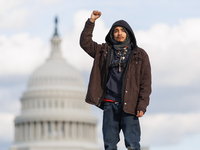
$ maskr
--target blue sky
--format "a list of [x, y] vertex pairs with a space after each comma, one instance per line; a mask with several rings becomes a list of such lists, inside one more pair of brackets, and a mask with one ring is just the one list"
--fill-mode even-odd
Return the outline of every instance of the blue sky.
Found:
[[[178, 150], [199, 149], [200, 131], [199, 127], [200, 121], [200, 113], [199, 109], [200, 105], [199, 99], [200, 71], [200, 61], [199, 57], [200, 53], [200, 8], [200, 1], [196, 0], [178, 0], [174, 1], [170, 0], [154, 0], [150, 1], [126, 0], [121, 1], [117, 0], [104, 0], [100, 1], [90, 0], [75, 0], [71, 1], [63, 0], [0, 0], [0, 100], [1, 104], [0, 109], [0, 150], [7, 150], [12, 143], [13, 139], [13, 117], [20, 112], [20, 105], [19, 100], [25, 90], [30, 75], [38, 66], [42, 64], [49, 55], [50, 49], [50, 40], [54, 31], [54, 17], [58, 16], [59, 20], [58, 31], [62, 39], [62, 52], [67, 61], [76, 68], [84, 75], [87, 86], [89, 72], [92, 64], [92, 60], [88, 55], [83, 52], [79, 46], [79, 37], [85, 21], [90, 17], [92, 10], [99, 10], [103, 13], [101, 17], [96, 23], [93, 39], [99, 43], [103, 43], [105, 36], [114, 21], [121, 19], [126, 20], [131, 26], [135, 33], [138, 45], [146, 50], [151, 60], [153, 80], [153, 91], [151, 97], [151, 101], [146, 114], [141, 120], [142, 134], [142, 145], [150, 147], [150, 150]], [[102, 111], [94, 107], [93, 111], [99, 118], [98, 136], [101, 144], [101, 121]], [[123, 149], [123, 142], [120, 143], [118, 148]]]

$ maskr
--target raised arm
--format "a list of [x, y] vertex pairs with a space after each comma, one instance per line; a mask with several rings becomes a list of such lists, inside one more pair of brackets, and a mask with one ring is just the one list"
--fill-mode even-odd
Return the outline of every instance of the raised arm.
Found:
[[97, 51], [97, 50], [101, 48], [101, 46], [102, 45], [98, 44], [92, 40], [92, 35], [96, 19], [97, 19], [101, 16], [101, 12], [99, 11], [93, 11], [90, 18], [88, 20], [85, 24], [85, 26], [81, 34], [80, 39], [80, 45], [90, 56], [94, 58]]

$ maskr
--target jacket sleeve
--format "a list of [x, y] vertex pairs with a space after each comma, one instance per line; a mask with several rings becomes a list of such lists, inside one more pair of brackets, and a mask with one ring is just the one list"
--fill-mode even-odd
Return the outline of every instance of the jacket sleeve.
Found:
[[138, 103], [137, 110], [142, 110], [142, 111], [146, 112], [146, 108], [149, 104], [149, 102], [151, 91], [151, 68], [149, 58], [146, 52], [144, 52], [144, 54], [142, 62], [142, 69], [140, 73], [140, 89]]
[[92, 34], [94, 27], [94, 23], [90, 23], [88, 20], [85, 24], [85, 26], [81, 34], [80, 39], [80, 45], [84, 51], [88, 53], [91, 57], [95, 58], [95, 55], [98, 49], [99, 50], [101, 49], [101, 45], [99, 44], [98, 44], [92, 40]]

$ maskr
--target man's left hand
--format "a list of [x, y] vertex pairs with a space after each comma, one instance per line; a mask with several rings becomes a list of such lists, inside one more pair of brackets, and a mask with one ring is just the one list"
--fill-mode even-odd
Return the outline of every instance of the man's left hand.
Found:
[[137, 111], [137, 115], [135, 116], [139, 117], [142, 117], [144, 115], [143, 111]]

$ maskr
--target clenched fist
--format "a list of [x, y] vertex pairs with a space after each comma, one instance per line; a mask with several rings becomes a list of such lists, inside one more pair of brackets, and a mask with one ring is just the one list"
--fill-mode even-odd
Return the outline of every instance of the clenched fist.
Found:
[[101, 16], [101, 12], [96, 10], [94, 10], [91, 15], [90, 21], [94, 23], [96, 19], [97, 19]]

